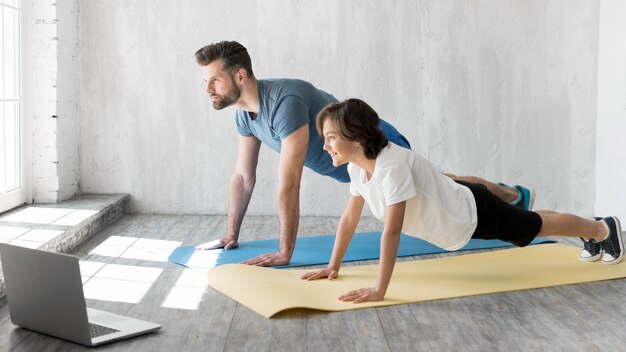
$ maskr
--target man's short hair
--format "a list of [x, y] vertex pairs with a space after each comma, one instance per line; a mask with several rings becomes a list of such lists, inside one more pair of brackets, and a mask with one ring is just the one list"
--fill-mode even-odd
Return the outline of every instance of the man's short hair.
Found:
[[195, 55], [199, 65], [204, 66], [208, 65], [212, 62], [219, 59], [223, 60], [224, 69], [232, 75], [242, 68], [246, 70], [248, 76], [253, 77], [254, 75], [252, 69], [251, 60], [246, 48], [236, 41], [222, 41], [220, 42], [207, 45], [197, 51]]
[[365, 156], [369, 159], [375, 159], [381, 150], [388, 144], [388, 140], [385, 134], [380, 128], [380, 119], [375, 110], [362, 100], [353, 98], [340, 102], [328, 105], [319, 112], [316, 117], [316, 127], [319, 134], [324, 138], [323, 133], [323, 125], [326, 120], [330, 120], [338, 129], [343, 138], [352, 141], [358, 141], [363, 147]]

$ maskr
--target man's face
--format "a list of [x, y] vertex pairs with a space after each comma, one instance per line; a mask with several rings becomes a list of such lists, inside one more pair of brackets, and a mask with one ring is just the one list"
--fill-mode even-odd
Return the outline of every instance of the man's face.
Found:
[[207, 83], [206, 93], [212, 101], [214, 109], [220, 110], [236, 103], [240, 96], [241, 92], [234, 79], [223, 67], [223, 62], [221, 59], [215, 60], [206, 66], [202, 66], [202, 77]]

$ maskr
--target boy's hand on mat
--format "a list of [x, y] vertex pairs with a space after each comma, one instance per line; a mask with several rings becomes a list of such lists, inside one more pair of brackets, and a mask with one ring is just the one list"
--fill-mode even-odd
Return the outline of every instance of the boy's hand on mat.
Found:
[[252, 265], [259, 266], [275, 266], [288, 265], [290, 261], [291, 257], [286, 255], [279, 252], [274, 253], [267, 253], [248, 260], [242, 262], [242, 264]]
[[315, 280], [323, 278], [327, 278], [331, 280], [337, 279], [338, 275], [338, 270], [337, 270], [330, 268], [325, 268], [327, 269], [317, 270], [319, 271], [308, 272], [300, 276], [301, 279], [308, 280]]
[[196, 249], [201, 250], [207, 250], [214, 249], [223, 248], [227, 250], [237, 248], [238, 244], [237, 240], [233, 237], [229, 236], [224, 237], [224, 238], [216, 240], [206, 242], [197, 246], [196, 245]]
[[374, 288], [361, 288], [363, 289], [354, 290], [340, 296], [339, 300], [346, 302], [360, 303], [370, 301], [380, 301], [384, 299], [384, 295], [379, 294]]

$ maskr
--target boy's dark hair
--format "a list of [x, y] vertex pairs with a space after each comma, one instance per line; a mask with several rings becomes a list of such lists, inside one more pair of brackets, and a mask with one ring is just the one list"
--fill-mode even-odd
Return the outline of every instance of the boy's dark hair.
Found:
[[253, 77], [254, 75], [252, 69], [251, 60], [246, 48], [236, 41], [222, 41], [222, 42], [210, 44], [200, 49], [195, 53], [196, 59], [199, 65], [204, 66], [208, 65], [212, 62], [219, 59], [223, 60], [224, 69], [232, 76], [241, 68], [245, 69], [249, 77]]
[[323, 124], [328, 118], [338, 128], [342, 137], [348, 140], [359, 142], [363, 147], [366, 158], [371, 159], [375, 159], [381, 150], [388, 144], [388, 140], [385, 134], [380, 128], [380, 119], [378, 115], [368, 104], [361, 100], [352, 98], [341, 102], [328, 105], [317, 114], [316, 119], [316, 127], [319, 134], [323, 139]]

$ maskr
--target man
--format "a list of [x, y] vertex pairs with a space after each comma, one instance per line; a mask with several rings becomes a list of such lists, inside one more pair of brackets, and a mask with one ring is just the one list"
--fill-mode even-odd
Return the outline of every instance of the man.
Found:
[[[280, 222], [279, 247], [277, 253], [268, 253], [242, 262], [249, 265], [271, 266], [288, 264], [293, 254], [299, 223], [299, 194], [302, 171], [305, 166], [322, 175], [331, 177], [341, 182], [350, 182], [346, 166], [335, 168], [330, 155], [323, 150], [323, 141], [316, 132], [315, 115], [328, 104], [337, 102], [336, 98], [304, 81], [287, 79], [257, 80], [252, 71], [251, 60], [245, 47], [235, 41], [224, 41], [206, 46], [196, 52], [196, 60], [201, 67], [203, 79], [207, 82], [206, 92], [216, 110], [220, 110], [232, 105], [237, 108], [235, 120], [239, 134], [237, 162], [230, 180], [227, 230], [223, 238], [198, 245], [197, 249], [212, 249], [217, 248], [232, 249], [237, 247], [240, 227], [255, 185], [259, 151], [262, 142], [280, 154], [278, 173], [277, 207]], [[471, 182], [481, 183], [505, 201], [512, 202], [527, 208], [531, 207], [534, 195], [529, 189], [518, 186], [514, 188], [471, 177]], [[382, 120], [380, 126], [389, 140], [398, 145], [410, 148], [408, 141], [392, 126]], [[448, 175], [455, 179], [469, 179]]]

